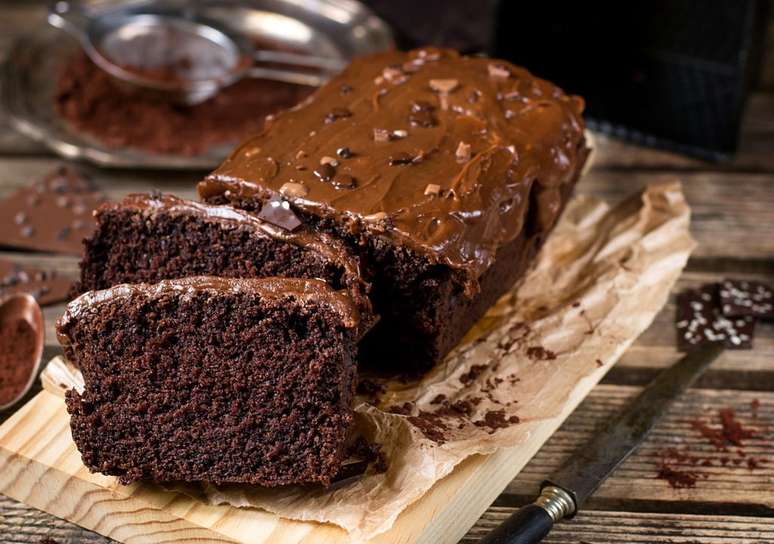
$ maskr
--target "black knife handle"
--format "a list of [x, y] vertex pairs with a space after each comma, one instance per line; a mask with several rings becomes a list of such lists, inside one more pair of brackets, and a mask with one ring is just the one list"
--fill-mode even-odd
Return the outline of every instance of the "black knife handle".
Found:
[[479, 541], [479, 544], [536, 544], [542, 541], [552, 528], [554, 523], [552, 518], [546, 510], [536, 504], [531, 504], [521, 508], [509, 517], [499, 526]]

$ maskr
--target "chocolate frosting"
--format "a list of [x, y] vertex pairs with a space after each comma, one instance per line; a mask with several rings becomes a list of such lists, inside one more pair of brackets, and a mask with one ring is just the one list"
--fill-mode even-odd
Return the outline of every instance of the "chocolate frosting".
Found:
[[209, 276], [198, 276], [172, 280], [165, 280], [155, 283], [119, 284], [108, 289], [85, 293], [69, 303], [64, 313], [57, 322], [57, 336], [60, 344], [65, 347], [71, 343], [65, 331], [69, 322], [86, 312], [103, 304], [118, 300], [127, 300], [137, 297], [154, 299], [169, 293], [188, 295], [205, 291], [227, 293], [248, 293], [256, 295], [263, 299], [292, 299], [301, 304], [318, 304], [326, 306], [340, 316], [343, 326], [347, 328], [356, 328], [360, 320], [358, 310], [348, 295], [335, 290], [322, 280], [291, 278], [272, 278], [234, 279]]
[[228, 228], [248, 228], [260, 236], [265, 236], [283, 241], [314, 252], [326, 260], [337, 264], [343, 271], [343, 279], [360, 311], [365, 331], [374, 319], [372, 307], [368, 295], [371, 286], [363, 279], [359, 259], [353, 255], [342, 242], [324, 233], [317, 233], [304, 229], [290, 231], [262, 220], [254, 215], [227, 205], [211, 205], [183, 199], [172, 195], [155, 192], [129, 194], [119, 202], [105, 203], [96, 210], [96, 217], [99, 224], [104, 213], [128, 209], [133, 210], [147, 218], [160, 213], [174, 215], [194, 216], [203, 221], [216, 222]]
[[583, 135], [582, 100], [510, 63], [477, 57], [464, 57], [451, 50], [424, 49], [407, 52], [390, 52], [357, 59], [345, 71], [297, 107], [270, 120], [263, 132], [243, 143], [219, 168], [198, 185], [203, 200], [221, 196], [233, 199], [256, 198], [264, 201], [281, 195], [299, 211], [323, 217], [332, 216], [354, 228], [389, 237], [463, 273], [469, 293], [475, 290], [478, 278], [492, 263], [498, 248], [518, 236], [524, 226], [530, 206], [537, 208], [529, 213], [539, 229], [551, 227], [560, 209], [560, 186], [573, 180], [588, 154]]

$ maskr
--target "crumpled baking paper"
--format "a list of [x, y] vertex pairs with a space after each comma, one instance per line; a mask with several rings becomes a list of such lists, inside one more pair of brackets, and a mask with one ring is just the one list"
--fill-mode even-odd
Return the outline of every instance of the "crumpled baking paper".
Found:
[[[334, 484], [331, 488], [300, 488], [268, 489], [246, 486], [186, 488], [180, 490], [211, 503], [263, 509], [290, 519], [333, 523], [348, 531], [353, 542], [365, 541], [391, 528], [399, 514], [468, 457], [526, 443], [536, 422], [559, 415], [569, 395], [579, 381], [604, 367], [609, 368], [648, 325], [665, 303], [695, 244], [689, 234], [689, 211], [678, 181], [657, 182], [614, 208], [588, 195], [573, 198], [525, 279], [495, 305], [442, 364], [417, 381], [370, 379], [380, 393], [359, 396], [355, 406], [358, 433], [382, 447], [388, 470], [380, 473], [370, 468], [364, 475]], [[60, 361], [43, 374], [48, 389], [82, 385], [76, 370]]]

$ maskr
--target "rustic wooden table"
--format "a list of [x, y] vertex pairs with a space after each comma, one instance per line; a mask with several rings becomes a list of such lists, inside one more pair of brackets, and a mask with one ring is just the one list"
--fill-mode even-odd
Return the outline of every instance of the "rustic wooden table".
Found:
[[[705, 544], [774, 543], [774, 324], [759, 325], [754, 351], [727, 352], [683, 398], [642, 447], [608, 480], [574, 520], [558, 525], [546, 543], [700, 543]], [[768, 44], [761, 86], [749, 101], [742, 132], [741, 149], [734, 160], [720, 164], [710, 164], [664, 152], [639, 148], [599, 136], [595, 165], [577, 190], [615, 201], [662, 176], [680, 177], [693, 210], [693, 233], [699, 244], [675, 290], [731, 276], [774, 282], [774, 19], [769, 25]], [[596, 426], [618, 410], [660, 370], [678, 359], [673, 328], [674, 305], [670, 303], [645, 333], [488, 510], [462, 541], [472, 543], [536, 493], [540, 481], [593, 432]], [[37, 543], [51, 537], [61, 543], [102, 543], [110, 540], [0, 495], [0, 543]], [[0, 118], [0, 196], [35, 180], [62, 162], [42, 147], [18, 135]], [[109, 171], [83, 166], [105, 192], [115, 199], [128, 192], [155, 188], [193, 198], [195, 183], [202, 174], [135, 171]], [[750, 468], [735, 449], [729, 453], [717, 452], [691, 425], [697, 420], [713, 423], [722, 408], [734, 409], [742, 425], [756, 430], [756, 437], [745, 442], [744, 454], [763, 460], [758, 468]], [[0, 5], [0, 61], [14, 38], [44, 21], [41, 3], [18, 1]], [[713, 466], [682, 467], [701, 474], [694, 488], [674, 489], [658, 476], [663, 451], [671, 446], [711, 460]], [[77, 259], [7, 251], [0, 257], [76, 275]], [[46, 307], [48, 350], [56, 350], [51, 326], [63, 307]]]

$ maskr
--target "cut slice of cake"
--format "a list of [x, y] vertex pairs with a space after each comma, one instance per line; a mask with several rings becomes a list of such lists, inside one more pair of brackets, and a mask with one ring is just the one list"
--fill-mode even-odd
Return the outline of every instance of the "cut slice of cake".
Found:
[[84, 242], [85, 249], [81, 267], [81, 280], [76, 289], [77, 293], [108, 288], [123, 283], [137, 283], [204, 275], [237, 278], [272, 277], [276, 276], [323, 279], [337, 290], [347, 290], [361, 313], [362, 333], [374, 321], [368, 296], [369, 285], [362, 279], [359, 261], [343, 243], [324, 233], [314, 233], [302, 228], [289, 228], [295, 217], [289, 209], [280, 208], [266, 220], [228, 206], [207, 205], [159, 193], [129, 195], [120, 202], [103, 204], [96, 212], [97, 228], [94, 234]]
[[261, 132], [241, 144], [223, 164], [198, 185], [200, 197], [210, 204], [229, 204], [262, 216], [279, 198], [310, 230], [335, 236], [359, 254], [372, 287], [371, 301], [381, 320], [361, 343], [361, 363], [377, 362], [382, 367], [407, 366], [423, 370], [444, 357], [494, 302], [522, 276], [557, 221], [576, 184], [589, 152], [584, 136], [582, 99], [564, 93], [559, 87], [505, 61], [462, 56], [453, 51], [428, 48], [409, 52], [392, 51], [359, 58], [298, 107], [278, 114]]
[[244, 483], [268, 486], [315, 483], [328, 485], [340, 469], [353, 424], [352, 400], [356, 379], [355, 353], [359, 313], [349, 297], [318, 280], [279, 278], [243, 279], [196, 277], [147, 284], [122, 284], [106, 290], [89, 292], [70, 302], [56, 329], [66, 357], [83, 371], [84, 392], [68, 391], [67, 400], [73, 438], [85, 464], [92, 471], [118, 476], [121, 481]]

